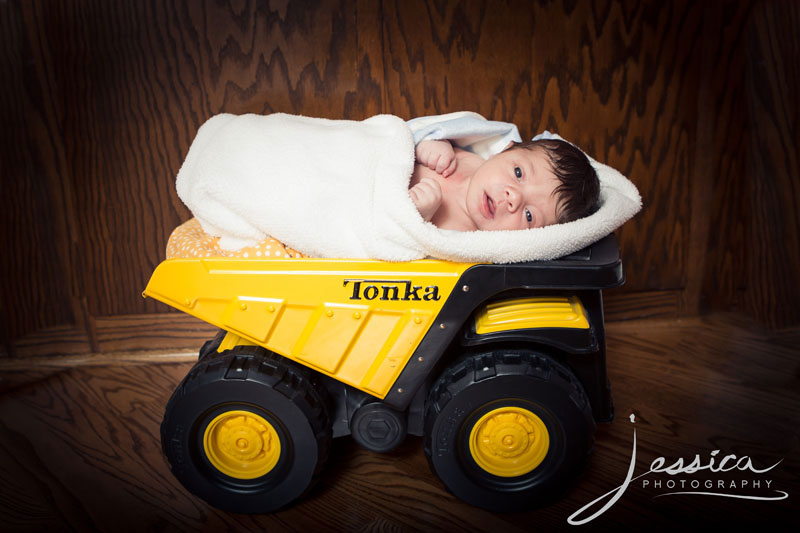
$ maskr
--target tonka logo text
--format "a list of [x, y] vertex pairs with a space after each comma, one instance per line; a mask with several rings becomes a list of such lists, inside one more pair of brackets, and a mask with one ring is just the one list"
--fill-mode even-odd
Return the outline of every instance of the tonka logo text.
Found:
[[373, 300], [377, 298], [381, 300], [404, 301], [418, 301], [422, 300], [431, 301], [440, 301], [439, 286], [433, 285], [424, 287], [419, 285], [413, 285], [411, 280], [380, 280], [358, 279], [345, 279], [342, 286], [346, 287], [351, 284], [352, 288], [351, 300]]

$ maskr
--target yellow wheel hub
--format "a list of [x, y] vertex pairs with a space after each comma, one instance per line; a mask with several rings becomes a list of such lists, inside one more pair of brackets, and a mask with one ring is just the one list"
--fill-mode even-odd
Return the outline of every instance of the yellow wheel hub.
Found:
[[531, 411], [519, 407], [505, 406], [491, 411], [482, 416], [473, 427], [469, 439], [470, 455], [480, 467], [491, 474], [502, 477], [513, 477], [525, 474], [539, 466], [544, 459], [549, 448], [549, 434], [543, 421]]
[[281, 450], [280, 438], [272, 425], [262, 417], [249, 411], [237, 410], [223, 413], [212, 420], [205, 430], [203, 442], [206, 455], [213, 466], [226, 475], [239, 479], [253, 479], [263, 476], [272, 470], [278, 462]]

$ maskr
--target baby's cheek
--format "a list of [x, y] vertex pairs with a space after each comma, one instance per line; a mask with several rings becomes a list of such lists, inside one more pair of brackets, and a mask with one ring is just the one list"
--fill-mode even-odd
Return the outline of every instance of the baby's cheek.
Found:
[[523, 225], [523, 223], [518, 220], [514, 221], [513, 221], [507, 225], [504, 229], [513, 230], [518, 230], [527, 228], [527, 225]]
[[495, 229], [502, 230], [516, 230], [527, 229], [528, 225], [526, 221], [520, 216], [518, 217], [516, 213], [508, 216], [503, 222], [500, 227]]

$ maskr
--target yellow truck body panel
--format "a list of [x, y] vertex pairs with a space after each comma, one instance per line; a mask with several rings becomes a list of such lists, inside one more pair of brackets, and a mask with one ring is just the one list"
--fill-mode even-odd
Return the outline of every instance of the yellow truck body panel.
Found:
[[464, 271], [473, 264], [431, 260], [397, 263], [368, 260], [199, 258], [166, 260], [157, 267], [143, 295], [156, 299], [240, 337], [234, 343], [259, 345], [377, 397], [383, 399], [430, 327]]
[[577, 296], [552, 296], [519, 298], [494, 302], [482, 307], [476, 315], [475, 328], [477, 334], [484, 334], [512, 330], [546, 328], [559, 328], [588, 329], [590, 325], [584, 308]]

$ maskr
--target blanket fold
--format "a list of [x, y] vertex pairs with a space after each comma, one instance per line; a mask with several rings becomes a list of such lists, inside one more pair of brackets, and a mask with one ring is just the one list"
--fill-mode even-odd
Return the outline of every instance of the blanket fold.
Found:
[[607, 235], [635, 214], [642, 204], [635, 186], [615, 170], [592, 160], [601, 182], [601, 208], [591, 216], [571, 223], [533, 229], [494, 232], [482, 231], [461, 232], [439, 229], [421, 218], [407, 192], [413, 170], [415, 138], [449, 138], [485, 157], [500, 151], [511, 140], [519, 140], [515, 125], [488, 121], [473, 113], [458, 113], [408, 122], [391, 115], [380, 115], [361, 121], [329, 120], [282, 114], [237, 116], [224, 113], [210, 118], [199, 130], [176, 180], [177, 192], [208, 234], [220, 237], [219, 246], [230, 250], [253, 245], [268, 235], [308, 255], [319, 257], [363, 258], [402, 261], [431, 257], [448, 260], [503, 263], [556, 258], [573, 252]]

